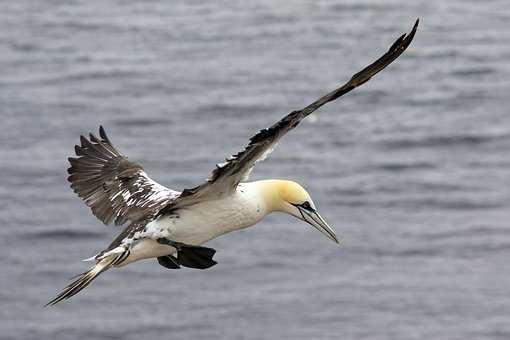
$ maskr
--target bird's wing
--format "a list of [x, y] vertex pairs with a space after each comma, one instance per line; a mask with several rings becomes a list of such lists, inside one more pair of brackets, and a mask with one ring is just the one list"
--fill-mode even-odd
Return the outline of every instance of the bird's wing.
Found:
[[301, 120], [325, 104], [340, 97], [366, 82], [400, 56], [411, 43], [418, 27], [419, 19], [415, 23], [410, 33], [404, 34], [398, 38], [384, 55], [351, 77], [349, 81], [340, 87], [322, 97], [303, 109], [292, 112], [270, 127], [259, 132], [251, 138], [247, 147], [242, 151], [226, 159], [225, 163], [218, 164], [209, 179], [204, 183], [196, 187], [184, 190], [179, 198], [172, 202], [167, 209], [171, 209], [180, 206], [189, 205], [199, 201], [218, 198], [233, 191], [240, 182], [246, 179], [255, 163], [263, 159], [270, 153], [282, 136], [299, 124]]
[[85, 202], [91, 209], [94, 215], [107, 225], [114, 221], [117, 226], [129, 221], [133, 221], [156, 213], [173, 199], [179, 196], [180, 192], [174, 191], [159, 184], [151, 179], [140, 165], [130, 161], [117, 150], [111, 143], [101, 125], [99, 130], [100, 138], [90, 134], [89, 140], [81, 135], [81, 145], [75, 145], [76, 158], [68, 158], [71, 166], [68, 170], [71, 187]]

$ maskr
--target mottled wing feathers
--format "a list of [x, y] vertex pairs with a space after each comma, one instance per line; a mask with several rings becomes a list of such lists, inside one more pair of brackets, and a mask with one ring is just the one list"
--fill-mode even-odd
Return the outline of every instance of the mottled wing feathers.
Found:
[[171, 204], [177, 205], [188, 204], [192, 201], [219, 196], [234, 190], [238, 183], [246, 179], [255, 163], [264, 159], [267, 154], [271, 152], [281, 137], [299, 124], [301, 120], [325, 104], [338, 98], [366, 82], [372, 77], [390, 64], [403, 53], [410, 44], [416, 32], [419, 21], [417, 20], [409, 34], [404, 34], [396, 40], [385, 54], [359, 72], [352, 76], [350, 80], [342, 86], [327, 94], [303, 109], [292, 112], [268, 128], [262, 130], [252, 137], [247, 147], [242, 151], [228, 158], [225, 163], [218, 164], [206, 183], [191, 189], [185, 189], [180, 198]]
[[99, 128], [100, 138], [90, 134], [89, 140], [81, 135], [80, 139], [81, 145], [75, 145], [76, 158], [68, 158], [71, 166], [68, 170], [71, 187], [85, 202], [91, 209], [94, 215], [104, 223], [109, 224], [113, 222], [118, 226], [128, 221], [134, 221], [146, 216], [154, 214], [180, 194], [161, 185], [149, 178], [142, 167], [138, 164], [130, 161], [117, 150], [111, 143], [102, 127]]

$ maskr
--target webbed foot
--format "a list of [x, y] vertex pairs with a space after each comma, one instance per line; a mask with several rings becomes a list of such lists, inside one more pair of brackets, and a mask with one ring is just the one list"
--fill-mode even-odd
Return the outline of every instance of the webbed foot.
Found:
[[216, 252], [214, 249], [206, 247], [186, 244], [163, 238], [157, 240], [159, 243], [171, 246], [177, 249], [177, 257], [170, 255], [158, 257], [158, 262], [164, 267], [172, 269], [177, 269], [181, 266], [199, 269], [207, 269], [218, 263], [212, 259]]

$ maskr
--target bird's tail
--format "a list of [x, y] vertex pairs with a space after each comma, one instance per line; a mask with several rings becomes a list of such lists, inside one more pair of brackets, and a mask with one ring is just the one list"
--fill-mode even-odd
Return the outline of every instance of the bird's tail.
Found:
[[76, 279], [65, 288], [52, 300], [44, 306], [54, 305], [60, 302], [73, 296], [89, 285], [98, 275], [107, 270], [113, 265], [114, 265], [117, 259], [117, 256], [110, 256], [100, 260], [87, 271], [76, 276], [70, 279]]

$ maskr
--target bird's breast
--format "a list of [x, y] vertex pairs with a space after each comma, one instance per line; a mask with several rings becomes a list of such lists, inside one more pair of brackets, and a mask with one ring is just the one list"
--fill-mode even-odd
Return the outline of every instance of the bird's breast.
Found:
[[156, 227], [163, 228], [168, 231], [168, 237], [173, 240], [185, 243], [198, 245], [226, 233], [250, 226], [256, 223], [266, 215], [266, 208], [262, 199], [245, 184], [241, 184], [234, 194], [220, 199], [202, 202], [189, 207], [177, 210], [174, 214], [162, 216], [157, 222]]

